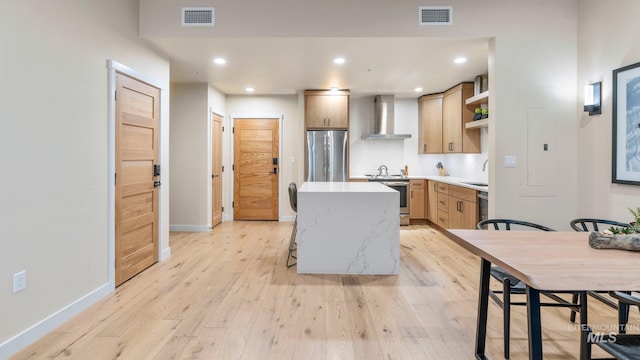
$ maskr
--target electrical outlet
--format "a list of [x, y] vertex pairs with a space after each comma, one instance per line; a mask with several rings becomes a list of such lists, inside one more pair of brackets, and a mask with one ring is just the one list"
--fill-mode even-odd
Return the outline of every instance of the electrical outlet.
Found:
[[20, 291], [25, 289], [26, 285], [26, 271], [21, 271], [23, 272], [15, 273], [13, 276], [13, 293], [16, 293]]

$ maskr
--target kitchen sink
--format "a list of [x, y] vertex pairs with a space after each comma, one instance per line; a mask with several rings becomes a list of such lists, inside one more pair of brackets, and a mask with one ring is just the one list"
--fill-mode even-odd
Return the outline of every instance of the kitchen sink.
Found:
[[465, 184], [473, 186], [487, 187], [488, 185], [487, 183], [477, 182], [463, 182], [463, 184]]

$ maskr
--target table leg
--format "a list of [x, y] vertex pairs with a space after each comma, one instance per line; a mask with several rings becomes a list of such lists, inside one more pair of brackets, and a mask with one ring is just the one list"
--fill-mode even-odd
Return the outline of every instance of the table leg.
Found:
[[587, 360], [591, 360], [591, 345], [587, 341], [588, 332], [585, 330], [588, 325], [587, 308], [587, 291], [579, 292], [580, 302], [580, 359]]
[[481, 259], [480, 279], [478, 305], [478, 313], [476, 335], [476, 344], [475, 349], [476, 359], [481, 360], [488, 359], [485, 355], [486, 336], [487, 324], [489, 291], [489, 287], [491, 263], [485, 259]]
[[541, 319], [540, 306], [540, 295], [539, 290], [527, 286], [526, 290], [527, 298], [527, 315], [528, 323], [529, 357], [530, 360], [542, 360], [543, 357], [542, 352]]

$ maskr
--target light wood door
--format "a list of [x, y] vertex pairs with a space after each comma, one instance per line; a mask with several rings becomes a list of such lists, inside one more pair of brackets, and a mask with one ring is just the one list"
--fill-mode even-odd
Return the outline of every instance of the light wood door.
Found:
[[442, 122], [443, 136], [443, 153], [480, 153], [480, 132], [476, 129], [466, 129], [466, 123], [473, 121], [473, 109], [465, 105], [465, 100], [473, 95], [473, 83], [462, 83], [444, 92]]
[[442, 126], [443, 136], [443, 144], [442, 153], [458, 153], [462, 152], [462, 128], [461, 124], [462, 108], [462, 88], [458, 86], [452, 90], [448, 91], [443, 98], [443, 122]]
[[278, 119], [235, 119], [234, 126], [234, 220], [278, 220], [278, 182], [279, 174], [278, 147], [279, 143], [278, 132]]
[[330, 92], [326, 91], [305, 91], [305, 121], [307, 129], [347, 129], [349, 124], [349, 91]]
[[420, 97], [419, 102], [419, 153], [423, 154], [434, 153], [442, 153], [443, 149], [442, 144], [443, 140], [442, 133], [443, 109], [443, 94], [436, 94], [432, 95], [427, 95]]
[[158, 258], [158, 192], [159, 178], [153, 169], [158, 162], [159, 112], [160, 90], [122, 74], [117, 73], [116, 78], [116, 163], [115, 210], [115, 260], [116, 286], [121, 284], [156, 262]]
[[223, 137], [222, 134], [223, 128], [222, 124], [223, 118], [216, 114], [212, 114], [212, 163], [212, 221], [211, 226], [214, 227], [222, 222], [222, 141]]
[[437, 211], [438, 207], [437, 190], [437, 182], [429, 180], [427, 183], [427, 199], [428, 203], [427, 210], [427, 218], [433, 223], [437, 223]]
[[475, 229], [478, 221], [477, 194], [476, 190], [455, 186], [449, 185], [449, 228], [454, 229]]
[[410, 191], [409, 200], [409, 207], [410, 219], [425, 219], [425, 180], [410, 180], [409, 191]]

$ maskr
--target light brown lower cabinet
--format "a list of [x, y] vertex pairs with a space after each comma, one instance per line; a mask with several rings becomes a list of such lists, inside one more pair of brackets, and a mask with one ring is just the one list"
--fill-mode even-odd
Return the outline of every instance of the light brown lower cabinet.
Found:
[[427, 215], [425, 200], [425, 180], [410, 180], [409, 187], [409, 215], [410, 219], [426, 219], [426, 213]]
[[445, 229], [475, 229], [478, 221], [477, 196], [476, 190], [466, 188], [449, 184], [429, 181], [429, 192], [435, 192], [435, 197], [430, 197], [428, 209], [431, 214], [435, 211], [435, 216], [429, 218], [432, 222]]

